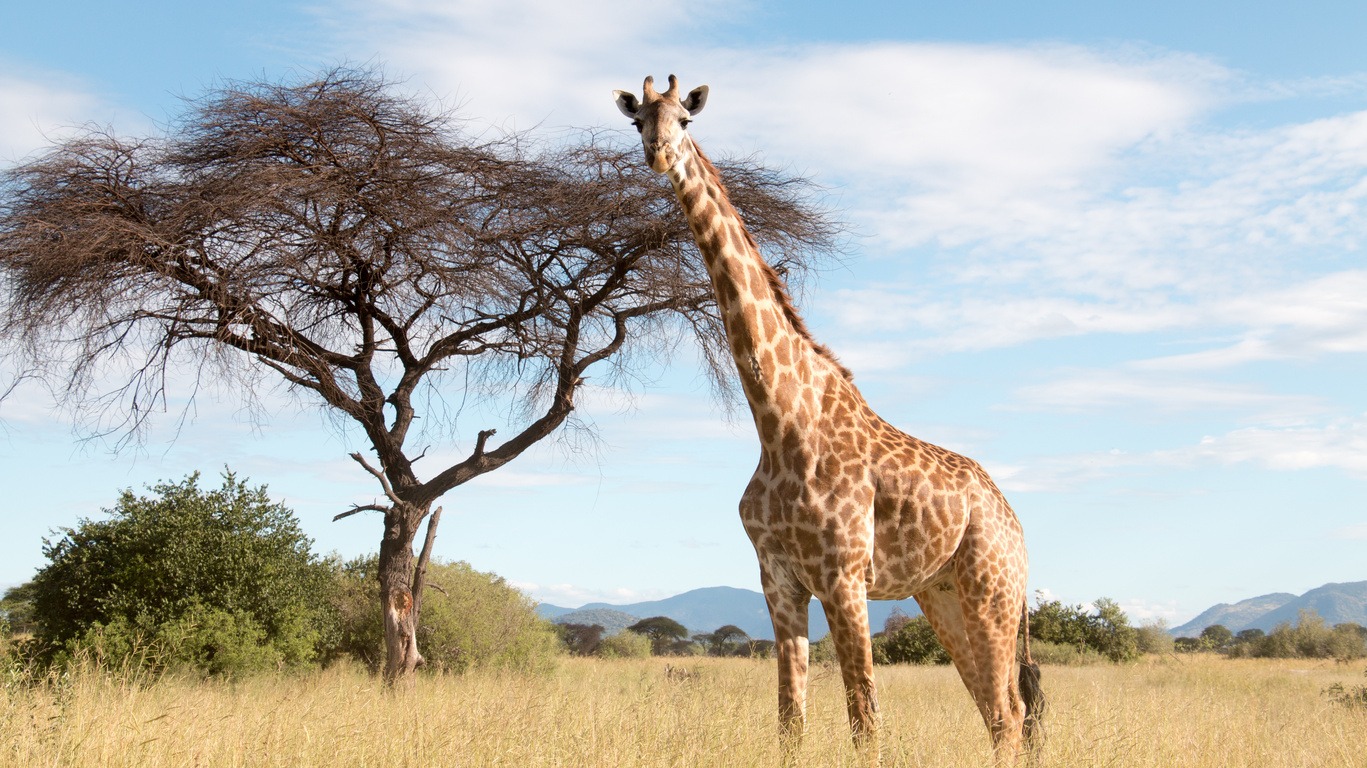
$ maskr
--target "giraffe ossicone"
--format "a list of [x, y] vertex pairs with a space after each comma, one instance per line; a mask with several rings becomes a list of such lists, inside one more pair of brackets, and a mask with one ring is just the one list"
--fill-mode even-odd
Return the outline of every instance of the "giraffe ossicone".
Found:
[[808, 605], [812, 595], [820, 600], [832, 633], [847, 695], [848, 716], [856, 742], [876, 747], [877, 709], [866, 600], [915, 597], [953, 661], [987, 725], [999, 760], [1013, 761], [1031, 732], [1042, 706], [1037, 667], [1029, 659], [1027, 627], [1024, 660], [1017, 659], [1017, 636], [1026, 613], [1027, 558], [1021, 525], [1005, 498], [982, 467], [973, 460], [900, 432], [873, 412], [836, 356], [812, 338], [776, 271], [766, 263], [732, 203], [717, 171], [688, 133], [688, 125], [706, 104], [709, 88], [700, 85], [681, 98], [677, 79], [671, 74], [664, 94], [646, 77], [641, 100], [628, 91], [615, 91], [616, 104], [640, 132], [648, 166], [669, 177], [702, 254], [760, 442], [760, 459], [740, 501], [740, 516], [759, 559], [763, 589], [774, 626], [779, 676], [779, 711], [785, 736], [794, 741], [804, 731], [808, 650]]

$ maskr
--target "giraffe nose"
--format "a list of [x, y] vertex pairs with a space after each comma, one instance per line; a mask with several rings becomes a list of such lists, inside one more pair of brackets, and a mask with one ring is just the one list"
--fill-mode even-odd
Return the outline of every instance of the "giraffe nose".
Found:
[[655, 142], [646, 145], [645, 150], [647, 164], [657, 172], [664, 173], [673, 163], [673, 148], [666, 142]]

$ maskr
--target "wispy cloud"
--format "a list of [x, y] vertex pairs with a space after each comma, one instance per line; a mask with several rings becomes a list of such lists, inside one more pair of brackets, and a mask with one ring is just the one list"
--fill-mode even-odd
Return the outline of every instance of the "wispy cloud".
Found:
[[[1003, 489], [1015, 493], [1073, 491], [1092, 483], [1113, 481], [1119, 477], [1148, 472], [1190, 472], [1216, 466], [1230, 467], [1243, 466], [1264, 470], [1289, 472], [1313, 469], [1335, 469], [1360, 478], [1367, 478], [1367, 415], [1358, 418], [1283, 427], [1260, 426], [1234, 430], [1218, 435], [1208, 435], [1191, 444], [1169, 449], [1134, 451], [1115, 449], [1078, 454], [1041, 456], [1031, 461], [991, 468]], [[1352, 538], [1361, 532], [1359, 526], [1343, 529], [1344, 538]]]
[[1094, 412], [1112, 410], [1173, 413], [1193, 410], [1234, 412], [1249, 418], [1272, 422], [1301, 422], [1308, 418], [1324, 414], [1328, 409], [1327, 404], [1312, 396], [1268, 393], [1249, 383], [1232, 383], [1135, 370], [1099, 370], [1075, 373], [1046, 383], [1021, 388], [1016, 392], [1017, 402], [1026, 407], [1057, 411], [1085, 411]]
[[1324, 425], [1281, 428], [1257, 427], [1237, 430], [1221, 436], [1207, 436], [1196, 445], [1155, 454], [1156, 459], [1172, 463], [1186, 464], [1192, 461], [1211, 461], [1222, 465], [1251, 464], [1267, 469], [1287, 471], [1320, 468], [1336, 468], [1360, 477], [1367, 477], [1367, 417]]
[[1332, 538], [1341, 539], [1367, 541], [1367, 523], [1352, 525], [1338, 529], [1331, 534]]
[[20, 161], [65, 135], [72, 128], [91, 123], [116, 122], [125, 130], [131, 131], [147, 126], [148, 120], [106, 101], [69, 75], [46, 72], [25, 72], [16, 66], [7, 73], [0, 73], [0, 166]]
[[540, 602], [573, 608], [590, 603], [601, 602], [617, 605], [659, 599], [670, 596], [668, 593], [657, 591], [642, 591], [621, 587], [596, 588], [567, 583], [542, 584], [533, 582], [515, 581], [511, 585]]

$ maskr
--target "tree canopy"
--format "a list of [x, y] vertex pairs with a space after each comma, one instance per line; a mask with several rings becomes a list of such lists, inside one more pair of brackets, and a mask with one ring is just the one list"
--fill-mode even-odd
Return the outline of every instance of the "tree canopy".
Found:
[[665, 616], [657, 616], [644, 619], [627, 627], [627, 631], [647, 637], [650, 641], [652, 650], [656, 655], [666, 655], [672, 650], [674, 646], [688, 637], [688, 630], [680, 622]]

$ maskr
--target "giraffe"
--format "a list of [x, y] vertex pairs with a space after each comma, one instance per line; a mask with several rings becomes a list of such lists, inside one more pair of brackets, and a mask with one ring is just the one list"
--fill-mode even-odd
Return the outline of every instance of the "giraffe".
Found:
[[1017, 661], [1017, 635], [1026, 612], [1027, 557], [1021, 527], [1015, 513], [983, 468], [972, 460], [899, 431], [877, 415], [862, 397], [849, 371], [810, 334], [776, 271], [763, 260], [714, 167], [686, 129], [704, 107], [710, 89], [700, 85], [681, 99], [676, 77], [670, 74], [668, 91], [659, 94], [647, 76], [640, 101], [631, 92], [615, 90], [616, 104], [641, 134], [647, 165], [670, 180], [703, 257], [761, 445], [759, 463], [739, 502], [741, 520], [758, 556], [763, 590], [775, 630], [781, 734], [789, 749], [800, 742], [805, 725], [809, 601], [818, 597], [832, 633], [847, 698], [847, 712], [854, 740], [877, 760], [877, 704], [866, 600], [915, 598], [948, 652], [987, 725], [998, 762], [1014, 763], [1042, 708], [1037, 666], [1030, 661], [1027, 624], [1024, 661]]

